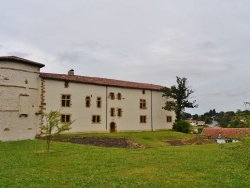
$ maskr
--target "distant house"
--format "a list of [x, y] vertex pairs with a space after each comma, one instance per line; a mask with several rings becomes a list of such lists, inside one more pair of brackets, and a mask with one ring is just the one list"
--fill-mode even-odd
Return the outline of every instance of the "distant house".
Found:
[[242, 137], [247, 134], [250, 134], [250, 128], [204, 128], [202, 132], [203, 137], [204, 136], [208, 136], [208, 137], [217, 141], [217, 143], [225, 143], [230, 141], [231, 142], [236, 142]]
[[190, 120], [190, 125], [193, 126], [197, 126], [197, 122], [193, 120]]
[[205, 121], [197, 121], [197, 125], [205, 125]]

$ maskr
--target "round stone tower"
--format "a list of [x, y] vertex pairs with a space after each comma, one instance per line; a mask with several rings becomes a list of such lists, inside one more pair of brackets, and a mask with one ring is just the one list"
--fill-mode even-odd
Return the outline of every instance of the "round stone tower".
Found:
[[40, 90], [40, 80], [39, 76], [40, 72], [40, 68], [44, 67], [44, 65], [39, 63], [17, 57], [13, 56], [5, 56], [0, 58], [0, 141], [14, 140], [29, 139], [34, 139], [36, 134], [39, 132], [39, 112], [40, 98], [39, 94]]

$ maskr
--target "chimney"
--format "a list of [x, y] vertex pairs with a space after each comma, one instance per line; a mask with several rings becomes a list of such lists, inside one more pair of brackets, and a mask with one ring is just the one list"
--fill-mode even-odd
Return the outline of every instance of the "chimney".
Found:
[[72, 69], [68, 71], [68, 75], [74, 75], [74, 70]]

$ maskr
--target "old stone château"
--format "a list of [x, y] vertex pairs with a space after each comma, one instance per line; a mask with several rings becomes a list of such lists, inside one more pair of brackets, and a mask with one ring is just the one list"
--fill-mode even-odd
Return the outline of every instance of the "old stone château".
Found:
[[72, 129], [68, 132], [105, 132], [140, 131], [153, 131], [158, 130], [171, 129], [175, 116], [173, 112], [163, 110], [161, 106], [164, 106], [165, 100], [162, 96], [161, 88], [164, 86], [108, 79], [93, 77], [79, 76], [74, 74], [74, 70], [70, 70], [67, 74], [41, 73], [40, 69], [46, 65], [14, 56], [4, 56], [0, 58], [0, 141], [28, 139], [34, 139], [36, 135], [40, 134], [41, 127], [43, 124], [42, 112], [47, 113], [53, 110], [58, 110], [62, 113], [61, 122], [67, 122], [73, 120]]

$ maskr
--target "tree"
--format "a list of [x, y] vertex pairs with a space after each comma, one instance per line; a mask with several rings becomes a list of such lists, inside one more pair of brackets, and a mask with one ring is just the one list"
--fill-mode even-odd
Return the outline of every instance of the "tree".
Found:
[[180, 121], [182, 118], [182, 114], [186, 107], [187, 108], [194, 108], [199, 106], [195, 102], [195, 100], [192, 102], [189, 101], [190, 96], [194, 91], [188, 86], [187, 85], [187, 78], [181, 78], [177, 76], [177, 86], [171, 86], [171, 88], [164, 88], [163, 91], [163, 95], [161, 95], [167, 99], [164, 107], [162, 108], [169, 111], [174, 111], [176, 115], [176, 121]]
[[183, 112], [182, 117], [183, 120], [186, 120], [193, 117], [192, 116], [190, 113]]
[[198, 121], [199, 120], [199, 116], [200, 115], [196, 114], [192, 116], [192, 119]]
[[212, 123], [212, 119], [210, 117], [206, 117], [205, 122], [205, 124], [211, 124]]
[[46, 140], [46, 149], [48, 153], [50, 149], [50, 147], [51, 139], [53, 135], [57, 135], [64, 131], [72, 129], [70, 127], [70, 126], [73, 122], [74, 121], [62, 123], [61, 120], [61, 113], [58, 111], [50, 111], [48, 114], [44, 113], [43, 115], [45, 118], [45, 126], [42, 127], [41, 136], [44, 136]]
[[176, 121], [173, 125], [173, 130], [176, 131], [186, 133], [190, 133], [191, 131], [191, 126], [189, 122], [185, 120], [179, 120], [181, 121]]

